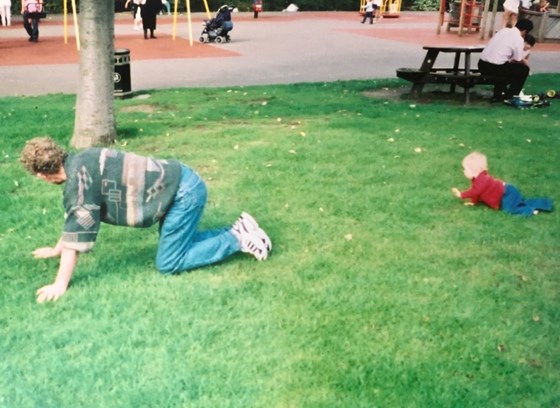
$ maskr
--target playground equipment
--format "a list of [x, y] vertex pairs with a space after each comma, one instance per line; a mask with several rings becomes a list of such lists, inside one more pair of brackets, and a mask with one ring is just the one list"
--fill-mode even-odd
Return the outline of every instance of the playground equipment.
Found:
[[533, 22], [534, 26], [532, 33], [536, 38], [538, 42], [560, 42], [560, 1], [559, 1], [555, 11], [551, 8], [549, 12], [545, 12], [526, 10], [522, 10], [519, 15], [519, 18], [525, 18], [530, 20]]
[[[72, 10], [74, 26], [76, 41], [76, 46], [78, 51], [80, 51], [80, 43], [79, 30], [76, 4], [76, 0], [72, 0], [71, 5], [72, 3]], [[68, 44], [68, 11], [67, 2], [63, 0], [63, 24], [64, 40], [65, 44]]]
[[[469, 33], [471, 30], [480, 31], [481, 24], [483, 19], [483, 11], [485, 7], [485, 2], [482, 0], [456, 0], [449, 3], [445, 0], [440, 1], [438, 24], [437, 29], [437, 34], [440, 34], [441, 28], [446, 21], [447, 23], [447, 32], [452, 28], [458, 28], [458, 35], [461, 37], [465, 29]], [[447, 19], [444, 17], [447, 11], [449, 15]]]
[[[480, 33], [480, 39], [484, 40], [487, 34], [491, 38], [495, 31], [496, 17], [500, 0], [455, 0], [450, 3], [445, 0], [441, 0], [440, 4], [437, 30], [437, 34], [440, 34], [442, 25], [447, 22], [447, 32], [452, 28], [458, 28], [458, 35], [460, 36], [465, 32], [470, 33], [472, 29]], [[532, 21], [535, 27], [534, 34], [538, 42], [556, 42], [560, 41], [560, 0], [556, 6], [556, 11], [542, 12], [521, 9], [519, 14], [519, 18], [526, 18]], [[446, 13], [450, 16], [446, 19]]]
[[[186, 0], [187, 16], [188, 26], [189, 38], [189, 42], [190, 46], [193, 46], [193, 41], [192, 22], [191, 15], [190, 0]], [[172, 39], [175, 40], [176, 36], [177, 19], [178, 11], [178, 0], [174, 0], [173, 24], [172, 35]], [[212, 18], [210, 12], [208, 5], [207, 0], [203, 0], [206, 12], [208, 19]]]
[[[381, 10], [381, 16], [389, 18], [395, 18], [400, 16], [401, 6], [401, 0], [383, 0]], [[359, 11], [362, 16], [365, 12], [366, 0], [360, 0], [360, 7]]]

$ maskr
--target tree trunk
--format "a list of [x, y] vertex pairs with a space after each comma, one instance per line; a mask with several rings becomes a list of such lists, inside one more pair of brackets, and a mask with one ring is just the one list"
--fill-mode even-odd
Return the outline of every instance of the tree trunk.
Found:
[[74, 132], [70, 143], [73, 147], [81, 149], [97, 145], [108, 145], [114, 143], [116, 136], [116, 124], [114, 108], [113, 58], [114, 50], [114, 0], [81, 0], [80, 4], [79, 21], [80, 48], [79, 81], [76, 104]]

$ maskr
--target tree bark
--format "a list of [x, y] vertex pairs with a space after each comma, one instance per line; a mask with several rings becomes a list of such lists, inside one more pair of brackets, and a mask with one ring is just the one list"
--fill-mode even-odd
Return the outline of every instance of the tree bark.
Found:
[[74, 147], [80, 149], [98, 145], [108, 145], [114, 143], [116, 136], [116, 124], [114, 106], [113, 58], [114, 54], [114, 0], [81, 0], [79, 14], [80, 55], [78, 92], [76, 102], [74, 131], [70, 144]]

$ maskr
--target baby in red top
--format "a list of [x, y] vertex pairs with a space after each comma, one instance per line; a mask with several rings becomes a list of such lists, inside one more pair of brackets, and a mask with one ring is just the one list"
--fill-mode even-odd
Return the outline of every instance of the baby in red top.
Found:
[[452, 188], [452, 193], [457, 197], [463, 199], [471, 199], [465, 205], [474, 205], [481, 202], [494, 209], [517, 215], [524, 215], [528, 216], [537, 214], [541, 211], [552, 211], [553, 203], [552, 199], [548, 198], [542, 198], [524, 199], [521, 195], [517, 188], [498, 179], [494, 178], [488, 174], [487, 158], [484, 154], [477, 152], [472, 152], [463, 159], [462, 163], [464, 176], [471, 181], [471, 188], [462, 192], [456, 188]]

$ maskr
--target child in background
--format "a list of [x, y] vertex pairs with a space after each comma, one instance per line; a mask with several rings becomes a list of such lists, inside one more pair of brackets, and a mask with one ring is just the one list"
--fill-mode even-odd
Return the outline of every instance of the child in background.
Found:
[[504, 11], [502, 17], [502, 28], [510, 27], [515, 27], [517, 20], [520, 6], [521, 2], [520, 0], [505, 0], [503, 4]]
[[363, 25], [369, 17], [370, 23], [371, 24], [373, 24], [374, 12], [374, 5], [373, 0], [367, 0], [364, 11], [365, 11], [365, 13], [363, 19], [361, 22]]
[[538, 214], [541, 211], [552, 211], [553, 205], [552, 199], [548, 198], [542, 198], [524, 199], [521, 195], [517, 188], [498, 179], [494, 178], [488, 174], [487, 158], [484, 154], [477, 152], [473, 152], [466, 156], [462, 161], [464, 176], [471, 181], [471, 188], [462, 192], [453, 186], [452, 193], [457, 197], [463, 199], [471, 199], [464, 205], [474, 205], [481, 202], [494, 209], [503, 211], [510, 214], [529, 216]]
[[538, 11], [542, 13], [545, 13], [549, 11], [550, 2], [546, 0], [540, 0], [539, 4], [538, 5]]

